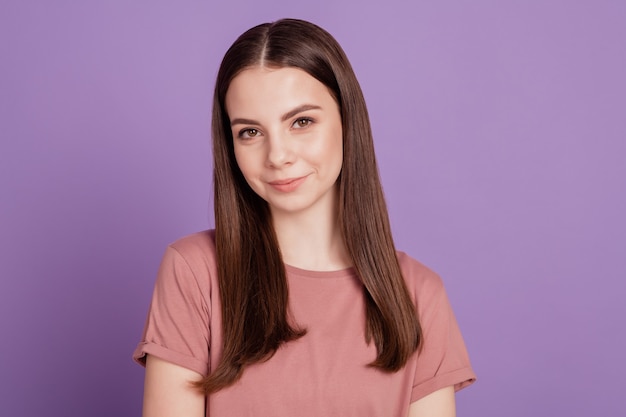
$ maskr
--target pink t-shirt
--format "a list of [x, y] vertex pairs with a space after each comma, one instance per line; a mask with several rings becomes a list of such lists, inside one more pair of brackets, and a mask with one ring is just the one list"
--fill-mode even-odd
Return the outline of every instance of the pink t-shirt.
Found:
[[[423, 349], [411, 357], [404, 368], [394, 373], [386, 373], [368, 366], [376, 357], [375, 346], [364, 341], [365, 306], [361, 283], [353, 269], [329, 272], [311, 271], [286, 266], [292, 317], [299, 326], [307, 329], [306, 336], [283, 345], [269, 361], [248, 366], [238, 382], [210, 396], [207, 400], [207, 416], [219, 417], [250, 416], [300, 417], [315, 416], [406, 416], [411, 403], [441, 388], [453, 385], [457, 391], [472, 383], [475, 379], [463, 340], [440, 278], [424, 266], [403, 253], [398, 252], [398, 259], [409, 290], [416, 303], [424, 337]], [[217, 366], [221, 353], [222, 328], [215, 261], [214, 233], [205, 231], [181, 239], [167, 248], [158, 275], [143, 337], [132, 357], [143, 365], [147, 353], [205, 375]]]

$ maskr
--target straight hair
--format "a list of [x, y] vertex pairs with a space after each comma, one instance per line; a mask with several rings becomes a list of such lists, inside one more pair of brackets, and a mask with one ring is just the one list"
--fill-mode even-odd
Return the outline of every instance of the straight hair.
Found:
[[349, 61], [339, 44], [328, 32], [309, 22], [293, 19], [283, 19], [272, 23], [261, 24], [243, 33], [226, 52], [218, 72], [214, 94], [212, 118], [212, 130], [214, 165], [214, 198], [217, 269], [222, 311], [223, 340], [221, 357], [217, 367], [195, 385], [208, 395], [232, 384], [238, 380], [248, 365], [269, 359], [281, 345], [303, 336], [307, 332], [289, 321], [287, 279], [268, 205], [248, 185], [236, 162], [229, 116], [225, 106], [225, 97], [232, 80], [244, 69], [261, 66], [275, 68], [291, 67], [301, 69], [325, 85], [338, 103], [341, 115], [343, 138], [343, 166], [338, 178], [339, 202], [339, 227], [354, 268], [362, 283], [366, 309], [365, 336], [367, 343], [375, 342], [377, 358], [368, 365], [386, 372], [397, 372], [421, 345], [422, 333], [414, 304], [405, 284], [397, 258], [375, 156], [371, 127], [363, 94]]

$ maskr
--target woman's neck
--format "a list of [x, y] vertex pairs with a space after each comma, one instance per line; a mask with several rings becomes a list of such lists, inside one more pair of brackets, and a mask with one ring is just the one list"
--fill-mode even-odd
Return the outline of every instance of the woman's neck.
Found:
[[348, 255], [338, 222], [337, 209], [324, 210], [318, 209], [316, 213], [312, 210], [301, 213], [273, 213], [272, 218], [283, 260], [286, 264], [302, 269], [322, 271], [330, 271], [344, 269], [353, 265]]

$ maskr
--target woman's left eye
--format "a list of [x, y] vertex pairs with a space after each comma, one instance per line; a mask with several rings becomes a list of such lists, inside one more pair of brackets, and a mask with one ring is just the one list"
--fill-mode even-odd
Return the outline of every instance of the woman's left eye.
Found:
[[293, 127], [298, 128], [303, 128], [307, 127], [314, 122], [313, 121], [313, 120], [309, 118], [299, 118], [294, 122]]

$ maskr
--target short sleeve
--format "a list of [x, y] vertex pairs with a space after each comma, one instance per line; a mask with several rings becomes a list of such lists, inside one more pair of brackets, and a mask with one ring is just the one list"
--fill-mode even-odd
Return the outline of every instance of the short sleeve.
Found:
[[209, 366], [209, 343], [210, 339], [209, 316], [209, 309], [201, 287], [188, 262], [178, 250], [171, 246], [166, 250], [159, 269], [142, 339], [133, 354], [133, 359], [139, 363], [145, 366], [145, 356], [149, 354], [194, 371], [204, 376], [208, 374]]
[[417, 363], [411, 398], [411, 403], [433, 392], [452, 385], [458, 391], [474, 382], [476, 377], [472, 369], [465, 344], [442, 282], [435, 274], [423, 296], [418, 298], [418, 307], [423, 334], [423, 345], [417, 356]]

